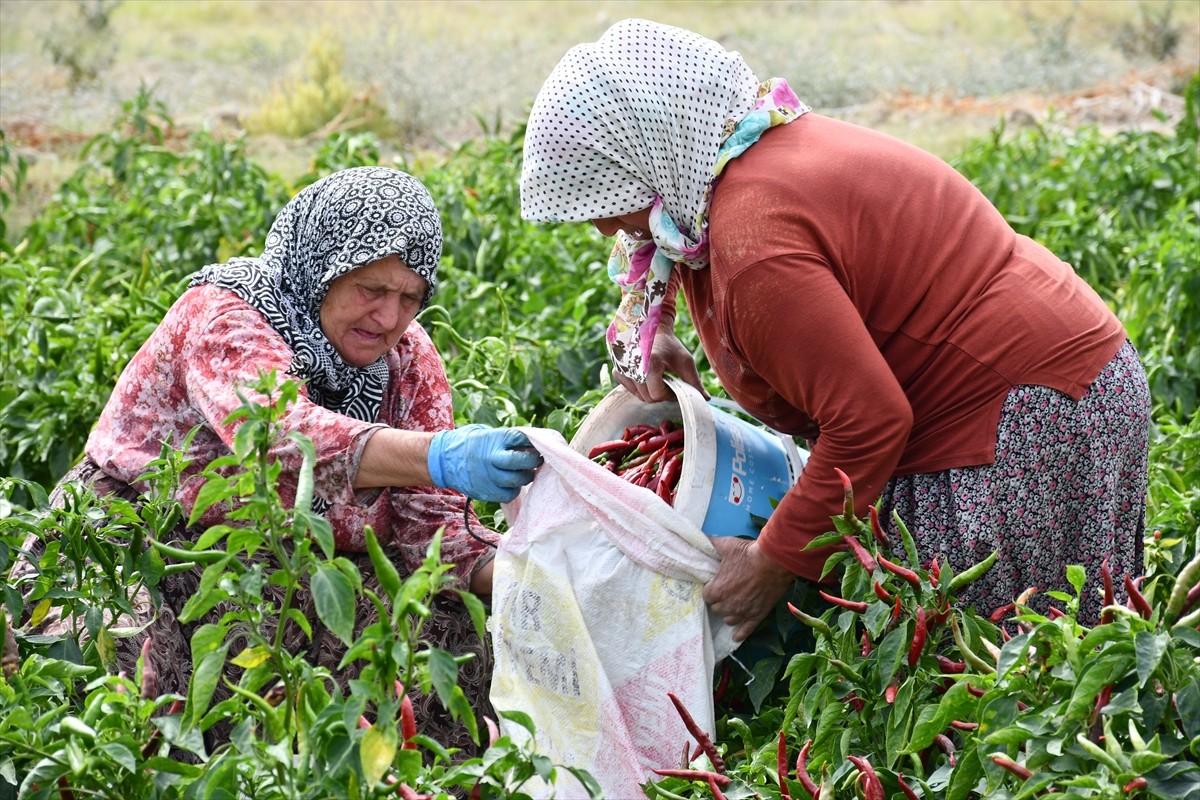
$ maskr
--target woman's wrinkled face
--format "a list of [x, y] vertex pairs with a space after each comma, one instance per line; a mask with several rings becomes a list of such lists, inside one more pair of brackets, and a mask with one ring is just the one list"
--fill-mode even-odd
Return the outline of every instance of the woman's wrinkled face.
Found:
[[614, 217], [596, 219], [590, 220], [600, 233], [606, 237], [614, 237], [618, 231], [623, 231], [634, 239], [645, 239], [650, 237], [650, 231], [649, 220], [651, 208], [647, 208], [640, 211]]
[[333, 281], [320, 308], [319, 319], [324, 334], [347, 363], [360, 368], [370, 365], [395, 346], [421, 308], [427, 287], [426, 281], [410, 269], [394, 254], [340, 276]]

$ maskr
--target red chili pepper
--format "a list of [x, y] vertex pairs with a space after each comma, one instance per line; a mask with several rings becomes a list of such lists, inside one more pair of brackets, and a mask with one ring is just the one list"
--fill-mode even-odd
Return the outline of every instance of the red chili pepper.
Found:
[[400, 721], [402, 737], [402, 749], [416, 749], [416, 744], [413, 740], [417, 732], [413, 706], [409, 695], [401, 682], [395, 681], [395, 689], [397, 696], [401, 698], [400, 715]]
[[1048, 609], [1048, 617], [1050, 620], [1061, 618], [1067, 615], [1062, 611], [1056, 607], [1050, 606]]
[[894, 625], [898, 623], [901, 611], [901, 599], [899, 595], [896, 595], [894, 599], [894, 604], [890, 619], [890, 624]]
[[884, 693], [885, 701], [889, 704], [894, 704], [895, 699], [898, 692], [898, 682], [894, 677], [886, 688]]
[[941, 654], [935, 654], [934, 657], [943, 673], [952, 674], [961, 674], [965, 672], [966, 666], [965, 662], [952, 660]]
[[660, 769], [654, 768], [653, 772], [664, 777], [672, 777], [681, 778], [687, 780], [698, 780], [702, 781], [710, 779], [714, 780], [718, 786], [725, 787], [731, 783], [731, 779], [725, 775], [705, 770], [687, 769]]
[[607, 455], [611, 458], [617, 458], [630, 452], [633, 448], [633, 443], [622, 440], [612, 440], [597, 444], [590, 449], [588, 453], [588, 458], [593, 460], [602, 455]]
[[861, 655], [864, 659], [869, 656], [872, 650], [873, 644], [868, 631], [865, 627], [862, 632], [861, 641]]
[[707, 776], [707, 780], [713, 799], [714, 800], [727, 800], [726, 796], [721, 791], [717, 783], [712, 775]]
[[720, 774], [724, 769], [724, 763], [711, 738], [704, 730], [699, 727], [682, 703], [674, 693], [668, 691], [668, 695], [688, 730], [696, 740], [713, 765], [715, 770]]
[[973, 731], [979, 729], [979, 723], [957, 720], [951, 720], [950, 725], [955, 729], [967, 731]]
[[1148, 602], [1142, 594], [1127, 572], [1124, 577], [1124, 586], [1131, 602], [1135, 610], [1145, 619], [1150, 619], [1153, 613], [1152, 609]]
[[927, 636], [926, 617], [924, 607], [918, 606], [916, 614], [916, 622], [914, 635], [911, 643], [908, 655], [908, 664], [910, 668], [915, 667], [918, 662], [926, 641]]
[[913, 571], [892, 562], [881, 555], [878, 558], [878, 563], [891, 572], [907, 582], [915, 588], [920, 589], [921, 583], [920, 577]]
[[813, 741], [810, 738], [802, 747], [798, 755], [796, 765], [796, 775], [803, 787], [809, 794], [812, 800], [817, 800], [819, 794], [820, 788], [811, 778], [808, 773], [807, 766], [807, 757]]
[[728, 664], [723, 664], [720, 678], [717, 687], [714, 692], [714, 701], [719, 702], [723, 699], [727, 691], [730, 681], [732, 672]]
[[681, 442], [684, 438], [685, 434], [684, 430], [680, 429], [666, 434], [661, 434], [653, 436], [646, 440], [642, 445], [642, 449], [647, 450], [654, 450]]
[[935, 556], [930, 564], [929, 572], [931, 587], [937, 588], [940, 575], [940, 567], [937, 559]]
[[860, 771], [864, 777], [864, 794], [867, 800], [884, 800], [884, 794], [881, 781], [866, 757], [852, 756], [846, 756]]
[[1197, 584], [1190, 588], [1185, 597], [1184, 602], [1180, 610], [1180, 615], [1184, 614], [1192, 608], [1200, 599], [1200, 581]]
[[976, 687], [973, 684], [967, 683], [967, 689], [968, 693], [974, 696], [978, 697], [982, 697], [985, 695], [985, 691], [982, 688]]
[[989, 622], [998, 623], [1006, 616], [1015, 609], [1015, 603], [1007, 603], [995, 609], [989, 617]]
[[777, 756], [777, 768], [778, 780], [781, 793], [781, 800], [792, 800], [786, 785], [786, 780], [789, 769], [785, 732], [781, 729], [778, 737]]
[[1138, 776], [1125, 784], [1122, 790], [1124, 794], [1129, 794], [1144, 788], [1148, 785], [1148, 779], [1142, 776]]
[[854, 510], [854, 498], [852, 484], [850, 479], [846, 473], [840, 469], [835, 467], [834, 470], [841, 480], [844, 493], [843, 510], [843, 514], [846, 519], [852, 519], [855, 517]]
[[150, 654], [152, 643], [152, 637], [148, 635], [141, 646], [141, 655], [143, 666], [141, 681], [141, 691], [140, 695], [142, 699], [155, 699], [157, 695], [157, 674], [154, 668]]
[[868, 607], [868, 603], [860, 601], [854, 601], [845, 599], [828, 593], [819, 589], [819, 595], [829, 602], [840, 607], [848, 609], [857, 613], [862, 613], [866, 611]]
[[873, 591], [879, 599], [889, 603], [893, 601], [893, 596], [885, 590], [877, 580], [873, 584]]
[[897, 779], [898, 785], [905, 796], [906, 800], [921, 800], [915, 792], [907, 783], [904, 779], [903, 773], [897, 773]]
[[657, 493], [659, 497], [670, 503], [670, 498], [674, 493], [683, 465], [683, 459], [681, 454], [670, 458], [662, 468], [662, 471], [657, 489]]
[[934, 742], [943, 752], [947, 756], [949, 764], [952, 768], [956, 765], [955, 748], [953, 744], [949, 738], [943, 734], [938, 733], [934, 737]]
[[872, 573], [879, 568], [879, 565], [869, 551], [854, 537], [846, 534], [842, 534], [842, 538], [860, 564], [868, 573]]
[[1012, 774], [1027, 781], [1033, 774], [1030, 770], [1023, 766], [1002, 755], [993, 755], [989, 758], [996, 764]]
[[890, 540], [883, 528], [879, 516], [878, 510], [874, 505], [870, 505], [868, 511], [872, 532], [876, 541], [881, 547], [888, 548], [891, 546]]

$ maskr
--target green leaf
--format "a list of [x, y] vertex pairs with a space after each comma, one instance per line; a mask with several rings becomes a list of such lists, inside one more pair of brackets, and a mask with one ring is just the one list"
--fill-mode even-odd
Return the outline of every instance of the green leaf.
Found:
[[1144, 687], [1157, 668], [1167, 650], [1170, 638], [1167, 633], [1152, 634], [1146, 631], [1140, 631], [1135, 634], [1134, 640], [1139, 681], [1137, 686]]
[[271, 650], [267, 647], [262, 645], [244, 649], [231, 660], [232, 663], [244, 669], [251, 669], [264, 663], [271, 658]]
[[932, 744], [934, 737], [947, 729], [951, 720], [969, 718], [965, 712], [976, 707], [976, 699], [969, 694], [965, 682], [958, 682], [948, 690], [936, 706], [926, 706], [921, 709], [914, 727], [912, 737], [905, 748], [904, 753], [917, 753]]
[[328, 629], [334, 633], [345, 645], [350, 645], [353, 639], [354, 627], [355, 598], [350, 582], [342, 572], [336, 568], [323, 565], [317, 568], [310, 581], [310, 587], [318, 616]]
[[216, 687], [224, 668], [226, 653], [228, 645], [223, 645], [215, 651], [202, 654], [198, 659], [194, 651], [195, 664], [191, 681], [189, 685], [183, 718], [185, 727], [190, 727], [196, 724], [206, 713]]
[[379, 783], [391, 765], [398, 746], [398, 736], [394, 727], [387, 725], [373, 725], [364, 732], [360, 744], [360, 757], [366, 785], [372, 787]]
[[1081, 592], [1086, 580], [1086, 571], [1082, 566], [1076, 565], [1068, 565], [1066, 569], [1066, 574], [1068, 582], [1073, 586], [1077, 594]]
[[436, 693], [444, 705], [449, 707], [450, 700], [457, 681], [458, 667], [453, 655], [436, 647], [430, 647], [428, 651], [428, 662], [430, 678]]

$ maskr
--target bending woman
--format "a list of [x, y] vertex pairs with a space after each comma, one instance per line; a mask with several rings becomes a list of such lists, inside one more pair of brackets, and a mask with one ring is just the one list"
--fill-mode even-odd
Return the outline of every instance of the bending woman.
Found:
[[[85, 481], [98, 493], [136, 498], [146, 487], [137, 480], [165, 443], [180, 446], [194, 427], [200, 427], [184, 453], [190, 460], [177, 494], [189, 513], [202, 485], [202, 468], [230, 452], [236, 428], [225, 421], [260, 373], [272, 371], [304, 382], [299, 400], [287, 412], [272, 455], [283, 466], [280, 489], [284, 502], [292, 504], [303, 453], [286, 437], [292, 430], [306, 435], [315, 445], [314, 507], [330, 520], [338, 551], [356, 561], [368, 586], [378, 587], [365, 547], [363, 528], [369, 524], [404, 574], [419, 566], [435, 533], [444, 527], [441, 557], [452, 564], [458, 587], [490, 594], [493, 545], [499, 537], [465, 514], [465, 495], [494, 502], [511, 500], [541, 461], [521, 431], [473, 425], [455, 429], [449, 385], [439, 355], [415, 316], [433, 296], [443, 234], [432, 196], [416, 179], [395, 169], [366, 167], [338, 171], [298, 192], [273, 222], [262, 256], [211, 265], [201, 270], [124, 370], [85, 447], [86, 456], [60, 483]], [[175, 618], [198, 587], [199, 570], [163, 578], [162, 607], [144, 634], [119, 641], [119, 664], [132, 675], [143, 636], [152, 635], [152, 657], [164, 692], [186, 692], [190, 671], [190, 631], [228, 610], [221, 605], [203, 619], [183, 626]], [[460, 682], [477, 709], [486, 709], [491, 652], [476, 636], [462, 604], [446, 601], [437, 603], [426, 630], [445, 650], [476, 655], [460, 672]], [[303, 648], [344, 681], [353, 675], [337, 668], [345, 647], [327, 630], [310, 646], [297, 626], [288, 624], [284, 639], [293, 653]], [[466, 729], [450, 722], [435, 699], [417, 699], [423, 727], [445, 745], [470, 749]], [[224, 519], [227, 508], [212, 507], [184, 539]], [[374, 604], [364, 600], [357, 610], [356, 633], [376, 619]], [[316, 621], [311, 595], [299, 597], [302, 613]]]
[[[779, 77], [760, 82], [739, 54], [686, 30], [641, 20], [625, 20], [593, 42], [569, 50], [543, 85], [528, 119], [521, 186], [522, 216], [538, 222], [588, 221], [616, 240], [609, 268], [625, 295], [607, 337], [618, 381], [647, 401], [665, 398], [664, 372], [671, 371], [702, 389], [695, 363], [674, 334], [675, 296], [681, 288], [705, 353], [724, 389], [745, 409], [776, 429], [808, 439], [812, 457], [755, 541], [718, 536], [724, 563], [704, 593], [711, 606], [746, 637], [797, 577], [817, 580], [828, 551], [801, 552], [840, 512], [843, 494], [835, 466], [853, 479], [858, 514], [882, 494], [884, 517], [894, 509], [912, 529], [923, 559], [944, 558], [958, 572], [998, 549], [999, 562], [964, 598], [986, 612], [1033, 586], [1068, 591], [1065, 566], [1079, 563], [1094, 577], [1106, 557], [1115, 574], [1141, 575], [1150, 405], [1144, 369], [1121, 324], [1094, 291], [1051, 251], [1013, 230], [976, 187], [942, 160], [891, 137], [811, 112]], [[1080, 616], [1098, 618], [1099, 594], [1088, 588]]]

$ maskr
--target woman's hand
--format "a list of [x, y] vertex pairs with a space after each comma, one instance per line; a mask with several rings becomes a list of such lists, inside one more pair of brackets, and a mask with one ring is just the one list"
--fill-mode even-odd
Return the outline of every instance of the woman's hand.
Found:
[[437, 432], [430, 441], [428, 453], [428, 468], [434, 486], [453, 489], [475, 499], [493, 502], [510, 502], [517, 496], [520, 488], [533, 480], [535, 469], [542, 464], [542, 459], [523, 432], [512, 428], [495, 428], [479, 424], [471, 424]]
[[656, 402], [669, 399], [671, 394], [664, 380], [664, 373], [674, 374], [697, 389], [707, 400], [709, 396], [702, 383], [694, 360], [690, 352], [675, 335], [673, 327], [665, 324], [658, 327], [653, 344], [649, 362], [646, 366], [647, 378], [646, 383], [638, 383], [614, 371], [613, 376], [621, 385], [644, 402]]
[[746, 639], [763, 619], [769, 614], [786, 594], [797, 576], [775, 562], [762, 552], [755, 541], [729, 536], [709, 538], [722, 557], [716, 576], [703, 587], [703, 599], [726, 623], [736, 627], [733, 638], [736, 642]]

